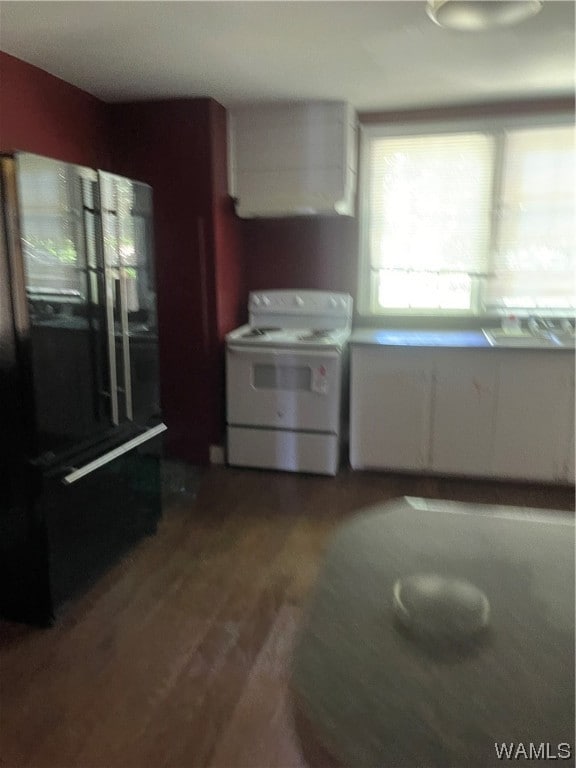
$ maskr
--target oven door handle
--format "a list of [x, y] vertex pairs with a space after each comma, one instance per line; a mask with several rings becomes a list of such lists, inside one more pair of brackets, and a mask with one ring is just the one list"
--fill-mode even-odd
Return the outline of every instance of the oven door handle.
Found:
[[337, 350], [317, 350], [292, 348], [262, 348], [238, 346], [228, 344], [227, 351], [231, 354], [250, 357], [254, 359], [258, 356], [288, 356], [292, 355], [297, 356], [302, 359], [311, 358], [315, 360], [322, 359], [335, 359], [339, 357], [341, 353]]

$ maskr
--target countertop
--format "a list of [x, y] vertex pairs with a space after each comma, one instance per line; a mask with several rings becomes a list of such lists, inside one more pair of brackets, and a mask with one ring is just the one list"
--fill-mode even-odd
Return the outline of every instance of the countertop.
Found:
[[353, 345], [382, 346], [396, 347], [447, 348], [459, 349], [464, 348], [493, 349], [504, 349], [508, 351], [514, 349], [552, 351], [574, 351], [574, 346], [569, 344], [544, 346], [537, 345], [517, 347], [512, 342], [509, 346], [504, 343], [494, 346], [490, 344], [481, 330], [427, 330], [358, 328], [353, 331], [348, 342]]
[[459, 331], [451, 330], [378, 329], [367, 328], [365, 329], [354, 329], [348, 343], [357, 344], [388, 346], [443, 347], [463, 348], [474, 347], [481, 347], [492, 348], [481, 330], [463, 330]]
[[[350, 768], [388, 768], [494, 766], [502, 764], [495, 753], [494, 742], [549, 744], [551, 754], [565, 741], [574, 749], [574, 520], [571, 514], [556, 511], [464, 504], [439, 500], [404, 498], [363, 511], [337, 531], [329, 546], [295, 651], [292, 688], [296, 709], [312, 727], [316, 738], [341, 764]], [[490, 603], [489, 627], [477, 642], [443, 651], [405, 636], [394, 621], [392, 597], [395, 580], [415, 573], [433, 573], [467, 580], [483, 591]]]

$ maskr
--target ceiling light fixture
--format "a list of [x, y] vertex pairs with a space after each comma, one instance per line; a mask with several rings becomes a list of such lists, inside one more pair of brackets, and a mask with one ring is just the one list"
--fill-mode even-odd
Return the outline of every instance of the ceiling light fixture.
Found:
[[429, 17], [439, 26], [451, 29], [466, 31], [478, 31], [516, 24], [537, 14], [542, 9], [542, 2], [538, 0], [428, 0], [426, 9]]

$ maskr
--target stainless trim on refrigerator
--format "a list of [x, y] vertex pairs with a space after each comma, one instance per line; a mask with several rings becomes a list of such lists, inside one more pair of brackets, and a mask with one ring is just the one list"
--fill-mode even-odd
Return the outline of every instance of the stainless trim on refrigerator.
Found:
[[104, 217], [109, 214], [108, 209], [104, 204], [102, 192], [104, 175], [101, 171], [97, 171], [98, 184], [95, 189], [96, 195], [95, 203], [99, 213], [101, 253], [104, 277], [104, 291], [106, 318], [106, 322], [108, 357], [110, 385], [111, 419], [115, 426], [119, 426], [118, 382], [117, 373], [114, 327], [114, 314], [115, 280], [108, 258], [104, 230]]
[[132, 389], [131, 380], [131, 370], [129, 340], [128, 305], [127, 288], [125, 268], [122, 264], [119, 268], [120, 296], [120, 317], [122, 337], [125, 401], [126, 416], [131, 422], [133, 419]]
[[[4, 374], [6, 367], [16, 365], [16, 343], [15, 330], [13, 324], [13, 313], [12, 298], [10, 294], [10, 272], [8, 260], [8, 233], [5, 221], [5, 216], [8, 212], [0, 208], [0, 365]], [[4, 182], [0, 177], [0, 191], [3, 191]]]
[[20, 229], [18, 210], [17, 166], [14, 157], [1, 157], [1, 189], [4, 200], [5, 231], [5, 237], [8, 250], [8, 266], [10, 274], [9, 284], [12, 296], [12, 309], [17, 337], [24, 338], [30, 333], [30, 320], [26, 286], [24, 259], [19, 233]]
[[[82, 234], [81, 239], [84, 250], [84, 261], [86, 269], [86, 284], [90, 313], [90, 333], [94, 334], [94, 327], [92, 314], [95, 307], [99, 306], [101, 287], [101, 281], [97, 273], [98, 247], [96, 242], [89, 243], [88, 213], [93, 216], [92, 223], [93, 240], [95, 240], [95, 233], [97, 213], [94, 207], [94, 191], [92, 195], [92, 200], [87, 200], [84, 183], [86, 181], [94, 185], [97, 177], [90, 178], [86, 173], [79, 170], [78, 175], [78, 182], [80, 186], [80, 205], [82, 213]], [[95, 411], [99, 416], [101, 409], [100, 397], [110, 398], [110, 392], [102, 388], [102, 382], [100, 378], [100, 370], [92, 383]], [[94, 361], [94, 355], [92, 350], [92, 358]], [[100, 367], [95, 365], [95, 369]]]
[[[115, 281], [108, 263], [108, 259], [106, 253], [106, 248], [104, 245], [103, 252], [104, 276], [105, 288], [104, 293], [105, 297], [107, 334], [108, 345], [108, 356], [110, 380], [111, 418], [114, 425], [119, 425], [118, 387], [116, 360], [115, 338], [114, 329], [114, 297]], [[103, 222], [105, 212], [101, 211], [100, 221]], [[102, 226], [102, 237], [104, 237], [103, 230], [103, 223]]]
[[148, 429], [142, 434], [130, 440], [78, 469], [75, 469], [64, 477], [61, 482], [65, 485], [70, 485], [119, 457], [157, 436], [167, 430], [166, 425], [162, 423], [154, 427]]
[[120, 328], [122, 336], [122, 352], [123, 384], [125, 411], [124, 415], [128, 420], [133, 421], [133, 414], [129, 341], [128, 306], [126, 275], [120, 247], [121, 236], [120, 227], [120, 209], [118, 183], [114, 176], [108, 175], [113, 191], [113, 209], [115, 213], [115, 243], [117, 263], [118, 264], [119, 298], [120, 305], [119, 310]]

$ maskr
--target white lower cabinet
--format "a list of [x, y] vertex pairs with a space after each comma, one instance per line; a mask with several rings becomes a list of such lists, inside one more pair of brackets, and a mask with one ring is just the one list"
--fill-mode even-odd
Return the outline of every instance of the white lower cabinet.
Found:
[[491, 350], [439, 350], [434, 353], [432, 420], [430, 460], [429, 468], [440, 473], [474, 475], [490, 466], [493, 451], [494, 429], [494, 405], [498, 378], [497, 361]]
[[369, 346], [352, 348], [351, 376], [351, 405], [350, 462], [353, 469], [385, 467], [389, 469], [420, 470], [426, 467], [428, 462], [431, 408], [431, 371], [429, 350], [397, 348], [388, 348], [384, 354], [382, 348]]
[[576, 381], [575, 356], [572, 354], [570, 363], [569, 382], [569, 395], [568, 416], [566, 422], [566, 429], [567, 433], [566, 437], [567, 449], [563, 449], [563, 454], [565, 458], [564, 464], [562, 470], [561, 479], [574, 485], [576, 477], [575, 450], [575, 434], [576, 430], [575, 413], [576, 404], [575, 400], [576, 386]]
[[574, 401], [572, 401], [572, 415], [570, 423], [571, 423], [573, 428], [570, 431], [566, 463], [565, 472], [565, 477], [567, 481], [573, 484], [575, 483], [576, 475], [575, 438], [574, 419]]
[[543, 352], [514, 350], [500, 360], [498, 389], [495, 407], [495, 425], [493, 467], [493, 474], [498, 477], [522, 478], [537, 480], [567, 480], [570, 434], [574, 429], [573, 417], [573, 356], [567, 352]]
[[524, 350], [402, 348], [353, 344], [351, 358], [350, 462], [353, 468], [421, 470], [447, 474], [555, 482], [574, 482], [574, 354], [568, 351]]

